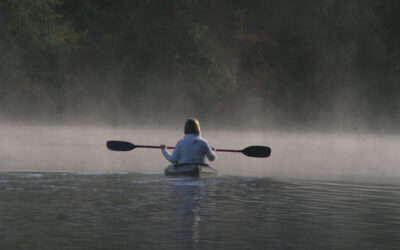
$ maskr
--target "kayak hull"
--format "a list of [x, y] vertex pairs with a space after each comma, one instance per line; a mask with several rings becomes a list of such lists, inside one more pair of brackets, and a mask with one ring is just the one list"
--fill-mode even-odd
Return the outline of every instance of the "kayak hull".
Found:
[[200, 169], [202, 165], [192, 164], [183, 165], [169, 165], [165, 170], [165, 174], [171, 176], [199, 176], [200, 172]]

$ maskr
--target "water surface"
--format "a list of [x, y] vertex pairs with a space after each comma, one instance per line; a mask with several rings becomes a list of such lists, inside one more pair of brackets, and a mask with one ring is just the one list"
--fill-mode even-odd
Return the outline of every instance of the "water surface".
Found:
[[0, 249], [228, 249], [400, 249], [400, 186], [298, 181], [263, 178], [237, 177], [207, 174], [199, 178], [169, 177], [156, 173], [149, 174], [88, 172], [75, 173], [21, 172], [1, 172], [0, 177]]

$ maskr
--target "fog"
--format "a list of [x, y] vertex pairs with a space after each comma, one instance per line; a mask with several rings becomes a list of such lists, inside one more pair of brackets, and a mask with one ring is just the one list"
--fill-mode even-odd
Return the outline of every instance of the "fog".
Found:
[[[395, 135], [356, 133], [258, 132], [204, 129], [202, 134], [212, 146], [217, 148], [242, 149], [251, 145], [269, 145], [273, 150], [270, 158], [252, 158], [239, 153], [219, 153], [216, 161], [210, 164], [217, 170], [219, 175], [258, 177], [315, 181], [328, 181], [339, 182], [395, 184], [400, 180], [400, 172], [398, 166], [400, 159], [400, 135]], [[53, 126], [31, 125], [1, 125], [0, 130], [0, 171], [43, 171], [50, 172], [57, 171], [102, 172], [122, 172], [156, 174], [162, 174], [164, 169], [168, 164], [158, 149], [147, 149], [137, 148], [128, 152], [117, 152], [107, 150], [105, 144], [107, 140], [125, 140], [136, 144], [153, 145], [165, 144], [172, 145], [184, 135], [181, 128], [161, 130], [137, 128], [118, 128], [87, 126]]]
[[252, 176], [309, 180], [326, 180], [356, 182], [398, 182], [399, 145], [400, 69], [398, 1], [295, 1], [260, 1], [172, 1], [169, 5], [162, 1], [100, 1], [88, 3], [84, 1], [10, 1], [8, 5], [0, 6], [0, 42], [0, 125], [0, 170], [67, 171], [122, 171], [142, 173], [161, 173], [168, 163], [158, 150], [140, 149], [122, 153], [108, 151], [105, 146], [106, 140], [124, 140], [139, 144], [174, 144], [181, 136], [185, 119], [196, 116], [203, 127], [203, 135], [213, 147], [239, 149], [252, 145], [267, 145], [273, 149], [269, 159], [250, 158], [240, 154], [219, 153], [217, 162], [211, 164], [222, 175]]
[[160, 120], [177, 121], [193, 116], [202, 121], [209, 120], [211, 124], [227, 121], [235, 124], [235, 128], [242, 126], [288, 128], [313, 130], [317, 127], [344, 128], [362, 128], [398, 131], [400, 98], [400, 66], [398, 1], [369, 1], [355, 0], [348, 2], [327, 0], [284, 1], [267, 0], [262, 1], [175, 1], [168, 5], [161, 1], [113, 1], [112, 6], [108, 2], [68, 1], [10, 1], [9, 5], [0, 6], [0, 22], [3, 28], [0, 33], [0, 119], [7, 120], [51, 122], [55, 121], [105, 122], [111, 124], [158, 124]]

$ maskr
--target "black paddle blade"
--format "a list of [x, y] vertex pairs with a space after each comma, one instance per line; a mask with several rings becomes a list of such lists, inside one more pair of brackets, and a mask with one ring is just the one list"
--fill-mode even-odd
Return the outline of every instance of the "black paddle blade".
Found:
[[265, 158], [270, 156], [271, 152], [271, 150], [269, 147], [263, 146], [249, 146], [242, 150], [242, 153], [246, 155], [246, 156], [253, 157]]
[[129, 142], [123, 141], [107, 141], [107, 147], [109, 150], [118, 151], [129, 151], [135, 148], [136, 146], [133, 144]]

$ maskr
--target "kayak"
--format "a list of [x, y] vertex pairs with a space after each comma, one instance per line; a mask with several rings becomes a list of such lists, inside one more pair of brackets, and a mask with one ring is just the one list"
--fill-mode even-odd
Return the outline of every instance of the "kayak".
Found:
[[210, 167], [206, 164], [180, 164], [182, 165], [177, 164], [175, 165], [170, 165], [165, 169], [165, 173], [166, 175], [175, 176], [179, 175], [180, 176], [199, 176], [201, 168], [204, 167]]

